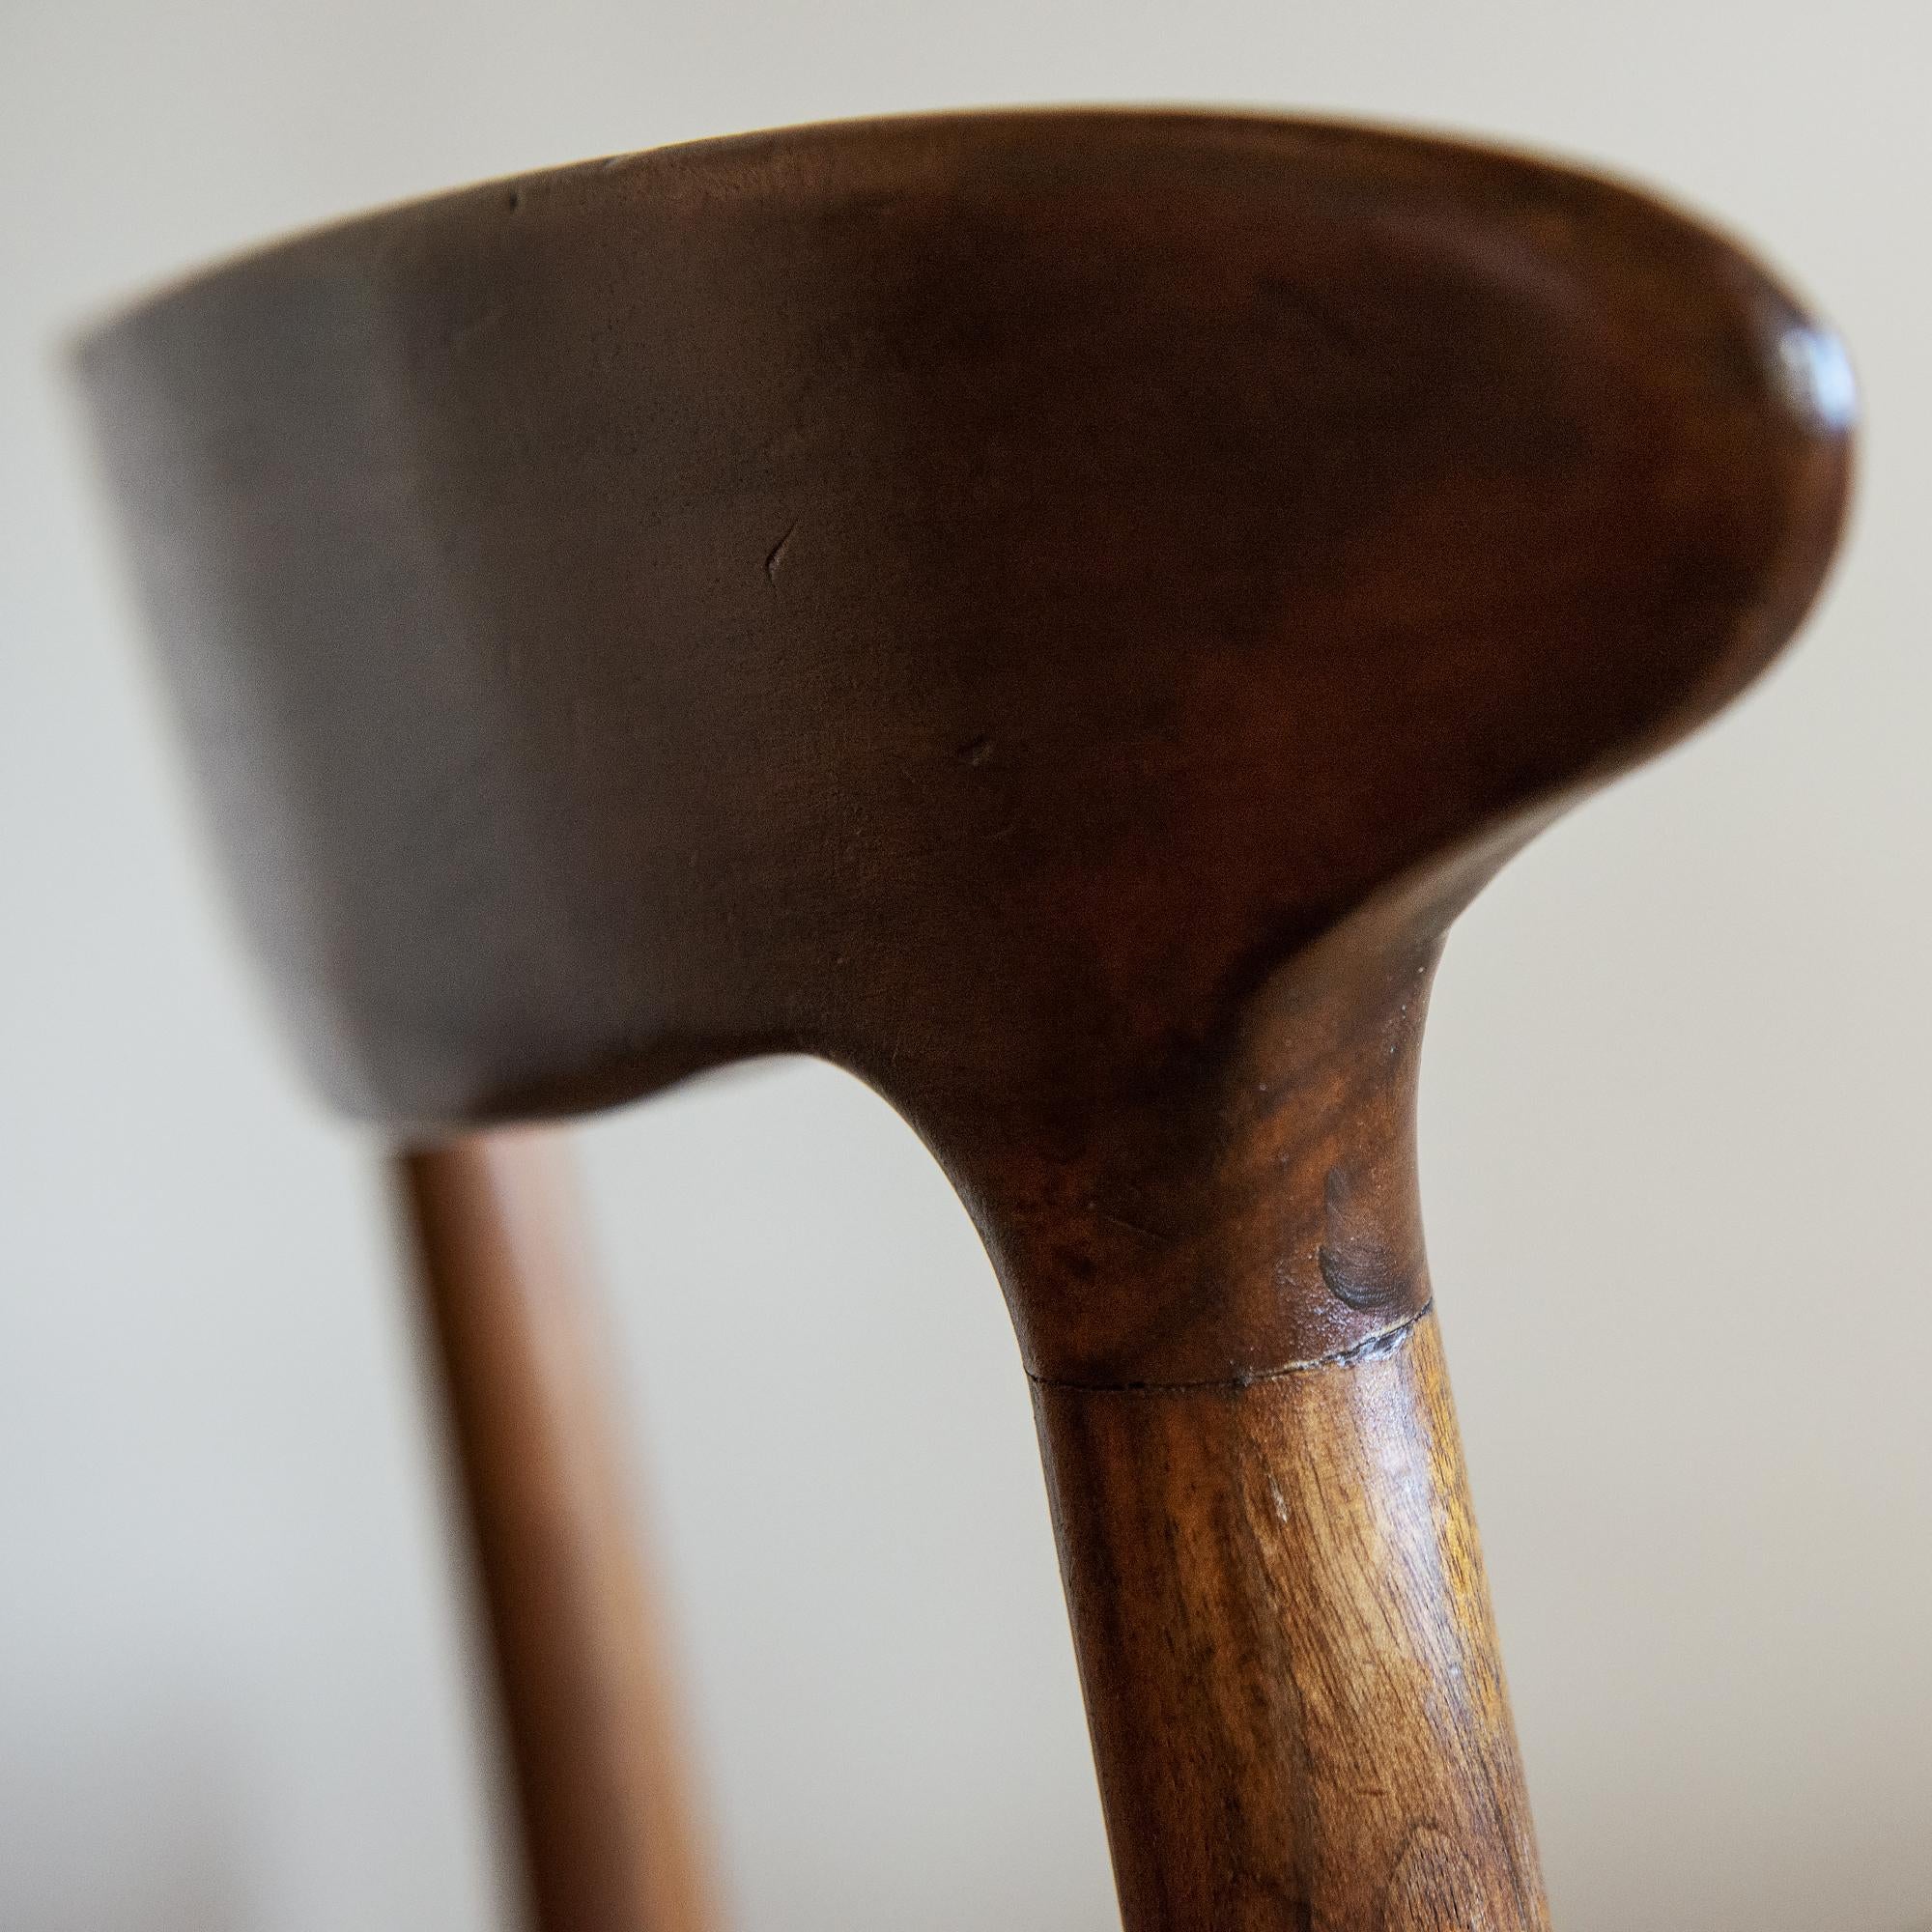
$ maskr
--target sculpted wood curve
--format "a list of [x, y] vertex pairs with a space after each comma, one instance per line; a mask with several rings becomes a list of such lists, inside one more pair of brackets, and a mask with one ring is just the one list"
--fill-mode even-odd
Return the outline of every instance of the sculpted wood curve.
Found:
[[1444, 141], [1262, 117], [1086, 112], [946, 117], [751, 136], [525, 178], [343, 225], [190, 281], [94, 337], [82, 359], [165, 659], [247, 917], [315, 1074], [339, 1104], [410, 1135], [607, 1104], [735, 1056], [800, 1049], [848, 1065], [900, 1107], [945, 1164], [988, 1240], [1034, 1378], [1128, 1926], [1541, 1925], [1533, 1852], [1441, 1377], [1414, 1186], [1412, 1099], [1430, 974], [1448, 923], [1500, 863], [1561, 809], [1693, 727], [1764, 668], [1804, 613], [1835, 542], [1846, 484], [1851, 384], [1832, 334], [1738, 249], [1649, 198], [1565, 168]]

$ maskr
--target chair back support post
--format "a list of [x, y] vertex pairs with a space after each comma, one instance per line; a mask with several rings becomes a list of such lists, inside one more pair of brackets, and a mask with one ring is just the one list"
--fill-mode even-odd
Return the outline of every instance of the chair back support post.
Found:
[[406, 1139], [582, 1112], [762, 1052], [819, 1054], [877, 1088], [922, 1134], [976, 1218], [1009, 1301], [1034, 1394], [1127, 1932], [1526, 1932], [1547, 1918], [1423, 1254], [1413, 1109], [1428, 977], [1455, 914], [1538, 828], [1707, 719], [1771, 662], [1804, 615], [1833, 554], [1847, 485], [1852, 390], [1836, 339], [1738, 247], [1645, 195], [1562, 166], [1435, 139], [1257, 116], [1082, 111], [938, 117], [748, 136], [498, 183], [307, 236], [178, 287], [92, 337], [81, 366], [171, 689], [253, 941], [316, 1081], [338, 1106]]

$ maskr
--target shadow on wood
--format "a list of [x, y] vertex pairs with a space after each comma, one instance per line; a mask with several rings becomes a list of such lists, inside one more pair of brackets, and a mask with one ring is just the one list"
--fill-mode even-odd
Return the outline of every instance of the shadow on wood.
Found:
[[872, 123], [709, 143], [494, 185], [308, 236], [185, 284], [92, 338], [82, 365], [171, 679], [252, 932], [319, 1081], [340, 1105], [404, 1133], [579, 1111], [750, 1053], [795, 1048], [851, 1067], [901, 1109], [943, 1161], [987, 1239], [1033, 1375], [1128, 1928], [1540, 1926], [1545, 1913], [1429, 1305], [1413, 1168], [1414, 1075], [1430, 973], [1447, 923], [1502, 861], [1560, 810], [1690, 729], [1763, 668], [1802, 618], [1833, 551], [1845, 491], [1851, 387], [1836, 341], [1736, 248], [1645, 197], [1560, 167], [1428, 139], [1254, 117], [1075, 111]]

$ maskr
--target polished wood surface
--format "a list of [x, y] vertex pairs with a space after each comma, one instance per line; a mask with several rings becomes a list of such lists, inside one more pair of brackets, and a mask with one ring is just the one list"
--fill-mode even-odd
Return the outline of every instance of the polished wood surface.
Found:
[[1530, 1932], [1548, 1923], [1435, 1315], [1427, 1312], [1351, 1354], [1244, 1383], [1121, 1391], [1036, 1383], [1036, 1401], [1126, 1926], [1275, 1930], [1356, 1926], [1390, 1932]]
[[584, 1299], [565, 1179], [549, 1133], [497, 1131], [399, 1153], [393, 1172], [451, 1436], [518, 1804], [532, 1932], [715, 1932], [721, 1924], [664, 1650], [663, 1621], [645, 1582], [632, 1507], [609, 1416], [604, 1356]]
[[818, 1053], [876, 1086], [933, 1148], [985, 1236], [1034, 1377], [1129, 1928], [1534, 1926], [1542, 1906], [1434, 1350], [1414, 1165], [1413, 1094], [1430, 974], [1448, 923], [1501, 863], [1562, 810], [1690, 730], [1765, 667], [1803, 617], [1833, 553], [1846, 490], [1852, 396], [1836, 340], [1746, 254], [1642, 194], [1561, 167], [1449, 142], [1263, 117], [1090, 111], [867, 123], [710, 143], [494, 185], [309, 236], [183, 285], [94, 337], [82, 364], [164, 659], [248, 921], [316, 1077], [340, 1105], [402, 1132], [576, 1111], [760, 1051]]

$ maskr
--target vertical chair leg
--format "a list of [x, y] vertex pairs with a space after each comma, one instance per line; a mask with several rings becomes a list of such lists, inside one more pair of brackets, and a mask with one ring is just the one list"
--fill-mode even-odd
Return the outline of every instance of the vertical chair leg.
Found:
[[1540, 1932], [1548, 1918], [1435, 1317], [1427, 1310], [1392, 1334], [1332, 1359], [1251, 1381], [1112, 1389], [1036, 1383], [1037, 1411], [1126, 1932]]
[[525, 1861], [538, 1932], [713, 1932], [719, 1921], [697, 1835], [668, 1680], [577, 1281], [559, 1174], [544, 1134], [522, 1132], [470, 1137], [395, 1156], [395, 1182], [412, 1235], [476, 1556], [522, 1824]]

